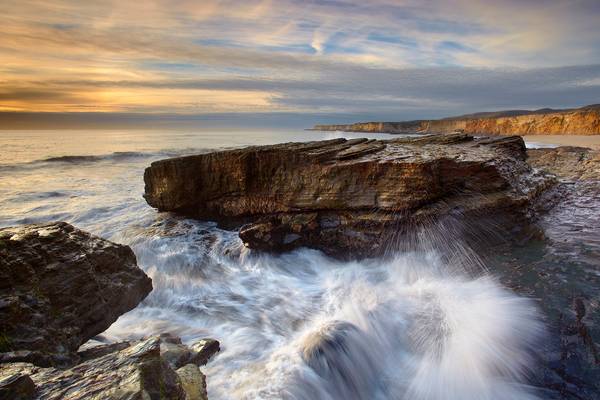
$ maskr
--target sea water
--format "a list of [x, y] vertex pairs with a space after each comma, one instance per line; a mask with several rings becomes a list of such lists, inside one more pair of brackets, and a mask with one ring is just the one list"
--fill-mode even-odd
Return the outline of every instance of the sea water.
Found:
[[473, 254], [446, 256], [443, 235], [432, 235], [429, 245], [378, 259], [350, 262], [336, 261], [315, 250], [301, 249], [281, 255], [261, 254], [245, 249], [235, 232], [223, 230], [211, 221], [196, 221], [151, 209], [143, 199], [143, 171], [153, 160], [242, 146], [346, 137], [391, 138], [384, 134], [297, 131], [112, 131], [92, 130], [84, 131], [0, 131], [0, 226], [61, 220], [116, 242], [131, 245], [141, 268], [153, 279], [154, 290], [137, 308], [124, 315], [102, 335], [105, 340], [133, 339], [169, 331], [188, 343], [208, 336], [221, 341], [221, 352], [202, 369], [207, 376], [209, 399], [420, 399], [495, 400], [535, 399], [540, 393], [527, 382], [540, 342], [544, 340], [545, 324], [535, 299], [512, 292]]

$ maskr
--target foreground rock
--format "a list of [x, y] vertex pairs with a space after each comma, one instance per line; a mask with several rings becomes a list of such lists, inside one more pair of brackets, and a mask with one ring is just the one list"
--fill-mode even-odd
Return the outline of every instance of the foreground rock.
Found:
[[421, 120], [397, 122], [370, 122], [340, 125], [316, 125], [313, 130], [397, 133], [446, 133], [459, 130], [465, 133], [479, 135], [576, 135], [600, 135], [600, 105], [591, 105], [579, 108], [561, 110], [545, 109], [532, 111], [524, 110], [513, 110], [473, 114], [434, 120]]
[[79, 230], [64, 222], [30, 225], [0, 229], [0, 362], [19, 361], [30, 362], [39, 366], [68, 365], [78, 360], [77, 350], [86, 341], [105, 330], [122, 314], [134, 308], [152, 289], [151, 279], [137, 266], [135, 256], [129, 247], [113, 243]]
[[152, 164], [145, 172], [145, 197], [148, 203], [162, 211], [174, 211], [188, 216], [231, 223], [249, 222], [240, 229], [240, 237], [250, 248], [281, 251], [300, 246], [317, 248], [335, 256], [374, 256], [385, 252], [394, 236], [410, 233], [417, 226], [456, 216], [473, 215], [504, 215], [521, 220], [530, 216], [530, 207], [538, 196], [555, 181], [546, 174], [534, 171], [525, 161], [526, 151], [521, 137], [478, 139], [461, 134], [381, 141], [362, 139], [296, 143], [254, 147], [158, 161]]
[[96, 356], [69, 369], [41, 368], [29, 363], [12, 363], [0, 364], [0, 393], [7, 399], [73, 400], [80, 399], [92, 400], [109, 399], [136, 399], [207, 400], [205, 377], [196, 364], [188, 363], [180, 367], [168, 362], [161, 348], [165, 341], [158, 337], [152, 337], [133, 344], [123, 343], [106, 346], [96, 350]]

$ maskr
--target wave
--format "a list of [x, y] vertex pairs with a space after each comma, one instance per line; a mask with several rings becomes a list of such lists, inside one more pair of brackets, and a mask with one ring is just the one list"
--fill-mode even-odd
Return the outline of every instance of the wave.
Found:
[[68, 163], [72, 163], [76, 164], [109, 160], [123, 160], [131, 158], [151, 157], [157, 155], [156, 153], [130, 152], [114, 152], [106, 155], [71, 155], [52, 157], [47, 158], [35, 161], [33, 162], [43, 162], [50, 163], [55, 162]]
[[[345, 262], [333, 260], [314, 250], [302, 249], [280, 255], [254, 253], [245, 249], [234, 232], [223, 232], [199, 223], [182, 220], [164, 224], [165, 235], [154, 231], [132, 237], [125, 235], [117, 240], [132, 245], [140, 264], [153, 279], [154, 289], [142, 305], [119, 319], [104, 335], [114, 340], [172, 331], [188, 343], [203, 337], [215, 337], [223, 343], [223, 351], [204, 368], [211, 379], [208, 398], [219, 399], [360, 400], [373, 399], [400, 400], [538, 400], [537, 391], [528, 385], [529, 374], [535, 368], [536, 348], [544, 338], [544, 327], [534, 301], [514, 294], [485, 272], [472, 274], [458, 266], [471, 261], [452, 259], [435, 250], [397, 253], [391, 258]], [[179, 235], [166, 234], [175, 228]]]
[[182, 149], [166, 149], [150, 152], [124, 151], [98, 155], [71, 155], [55, 156], [22, 163], [8, 164], [0, 164], [0, 171], [6, 171], [6, 172], [39, 168], [46, 167], [50, 164], [63, 165], [77, 165], [90, 164], [102, 162], [124, 162], [141, 159], [166, 158], [205, 153], [211, 150], [200, 148], [186, 148]]

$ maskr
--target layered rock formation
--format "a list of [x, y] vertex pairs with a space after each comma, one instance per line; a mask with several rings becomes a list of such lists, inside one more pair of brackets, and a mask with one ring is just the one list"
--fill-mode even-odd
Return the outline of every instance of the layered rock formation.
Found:
[[381, 141], [362, 139], [349, 140], [343, 139], [315, 142], [253, 147], [164, 160], [153, 163], [145, 172], [145, 197], [149, 204], [163, 211], [173, 211], [192, 217], [222, 221], [250, 222], [240, 229], [240, 237], [250, 248], [279, 251], [304, 246], [320, 249], [333, 256], [376, 256], [386, 251], [391, 242], [390, 237], [409, 232], [415, 227], [442, 219], [465, 214], [527, 215], [529, 204], [554, 181], [544, 174], [533, 171], [525, 161], [525, 145], [520, 137], [496, 139], [478, 139], [461, 134]]
[[557, 135], [562, 134], [585, 135], [595, 135], [600, 134], [600, 105], [593, 105], [576, 109], [560, 110], [545, 109], [534, 111], [524, 111], [520, 110], [473, 114], [436, 120], [422, 120], [399, 122], [372, 122], [341, 125], [317, 125], [312, 129], [327, 131], [378, 132], [389, 133], [448, 133], [456, 131], [477, 135]]
[[[135, 343], [121, 343], [114, 345], [101, 346], [89, 355], [87, 360], [69, 369], [43, 368], [30, 363], [21, 362], [0, 364], [0, 393], [2, 399], [69, 400], [133, 399], [206, 400], [206, 380], [199, 367], [190, 360], [173, 360], [170, 356], [190, 352], [177, 337], [151, 337]], [[177, 352], [173, 348], [169, 357], [163, 347], [172, 344], [177, 345]], [[212, 354], [202, 354], [202, 358], [209, 358]]]
[[79, 230], [64, 222], [4, 228], [0, 229], [0, 355], [0, 361], [25, 361], [44, 366], [69, 364], [77, 360], [76, 351], [83, 343], [105, 330], [122, 314], [134, 308], [152, 289], [152, 282], [137, 265], [135, 256], [129, 247], [113, 243]]

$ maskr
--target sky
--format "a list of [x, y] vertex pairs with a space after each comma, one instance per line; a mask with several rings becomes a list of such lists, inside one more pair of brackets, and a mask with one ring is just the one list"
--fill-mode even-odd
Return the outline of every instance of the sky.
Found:
[[0, 113], [17, 119], [21, 116], [100, 113], [108, 118], [157, 118], [162, 115], [230, 121], [243, 124], [245, 120], [294, 121], [293, 124], [434, 118], [473, 112], [506, 109], [567, 108], [600, 102], [600, 0], [438, 0], [319, 0], [249, 0], [245, 1], [211, 0], [154, 0], [134, 1], [112, 0], [3, 0], [0, 17]]

